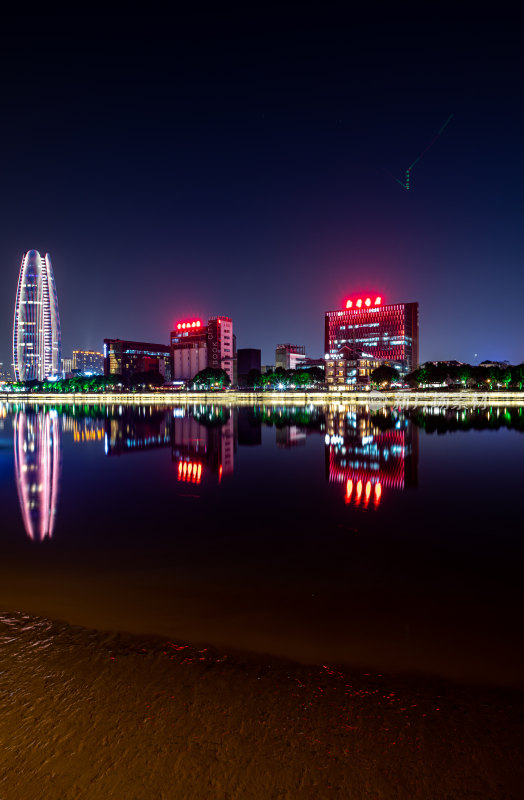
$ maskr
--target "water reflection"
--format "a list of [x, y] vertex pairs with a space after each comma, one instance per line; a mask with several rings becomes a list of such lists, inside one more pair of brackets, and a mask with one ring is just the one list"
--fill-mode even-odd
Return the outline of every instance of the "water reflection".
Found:
[[178, 481], [200, 483], [204, 471], [215, 475], [220, 483], [224, 476], [233, 474], [234, 468], [234, 456], [238, 445], [237, 424], [237, 409], [233, 410], [217, 406], [202, 406], [188, 410], [184, 416], [175, 415], [172, 421], [172, 460], [176, 465]]
[[61, 467], [61, 442], [60, 421], [56, 411], [18, 410], [14, 422], [14, 458], [16, 482], [24, 526], [27, 534], [33, 540], [41, 541], [52, 536], [56, 515]]
[[343, 483], [345, 490], [345, 502], [364, 508], [378, 508], [385, 489], [403, 490], [407, 487], [417, 485], [418, 461], [418, 431], [403, 413], [384, 409], [374, 414], [368, 413], [360, 407], [342, 406], [326, 411], [325, 456], [326, 476], [330, 482]]
[[108, 458], [160, 448], [170, 449], [177, 482], [199, 484], [208, 477], [219, 483], [234, 472], [238, 447], [257, 448], [263, 445], [262, 429], [274, 429], [276, 448], [304, 447], [311, 435], [322, 435], [324, 442], [324, 470], [327, 481], [341, 486], [341, 502], [362, 509], [377, 509], [389, 492], [417, 486], [418, 464], [418, 429], [431, 433], [507, 428], [524, 432], [523, 408], [481, 408], [422, 407], [411, 409], [385, 408], [371, 412], [363, 407], [347, 405], [317, 406], [232, 406], [195, 404], [191, 406], [174, 408], [118, 405], [106, 406], [66, 406], [54, 409], [41, 409], [22, 406], [14, 408], [14, 456], [16, 483], [25, 530], [32, 540], [41, 541], [52, 536], [56, 517], [62, 456], [62, 434], [72, 434], [74, 443], [102, 445]]

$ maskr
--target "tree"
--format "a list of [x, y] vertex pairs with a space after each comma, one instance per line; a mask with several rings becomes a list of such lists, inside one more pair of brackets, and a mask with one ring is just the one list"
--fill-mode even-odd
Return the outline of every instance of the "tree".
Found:
[[190, 384], [195, 388], [200, 390], [221, 389], [230, 385], [231, 381], [226, 371], [222, 369], [209, 367], [196, 374]]
[[164, 377], [159, 372], [153, 371], [142, 372], [136, 373], [131, 377], [130, 382], [132, 388], [142, 387], [161, 386], [164, 384]]
[[259, 385], [261, 374], [260, 370], [255, 368], [250, 370], [247, 376], [246, 383], [247, 388], [253, 388]]
[[399, 381], [399, 373], [395, 368], [385, 365], [381, 365], [372, 371], [370, 375], [370, 380], [373, 385], [378, 386], [385, 384], [390, 384]]
[[524, 363], [519, 365], [513, 366], [511, 368], [511, 383], [518, 386], [519, 390], [522, 390], [524, 383]]

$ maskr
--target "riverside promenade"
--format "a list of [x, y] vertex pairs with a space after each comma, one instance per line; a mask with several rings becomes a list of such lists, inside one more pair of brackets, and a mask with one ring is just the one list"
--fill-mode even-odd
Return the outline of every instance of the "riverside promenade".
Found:
[[26, 403], [42, 405], [91, 405], [96, 404], [175, 405], [201, 403], [206, 404], [237, 405], [323, 405], [335, 403], [376, 406], [381, 405], [448, 407], [462, 406], [491, 407], [524, 406], [524, 391], [479, 391], [475, 390], [453, 391], [432, 390], [362, 391], [262, 391], [227, 390], [223, 391], [177, 391], [169, 392], [159, 391], [139, 393], [130, 392], [82, 393], [22, 393], [8, 392], [0, 393], [0, 400], [11, 404]]

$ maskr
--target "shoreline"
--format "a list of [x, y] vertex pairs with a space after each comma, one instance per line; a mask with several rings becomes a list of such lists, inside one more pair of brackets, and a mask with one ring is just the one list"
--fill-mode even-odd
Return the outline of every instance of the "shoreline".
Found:
[[224, 405], [282, 404], [287, 405], [305, 404], [322, 405], [338, 404], [415, 406], [419, 405], [444, 406], [524, 406], [524, 392], [512, 391], [501, 391], [483, 392], [470, 390], [453, 392], [439, 391], [390, 391], [386, 392], [372, 391], [361, 392], [349, 391], [317, 391], [313, 392], [292, 391], [252, 392], [231, 390], [224, 392], [172, 392], [116, 393], [0, 393], [0, 401], [10, 404], [27, 403], [46, 405], [123, 404], [148, 405], [169, 405], [192, 404], [196, 402]]
[[8, 746], [1, 756], [0, 785], [13, 800], [113, 797], [131, 796], [139, 800], [197, 797], [212, 800], [239, 800], [243, 798], [404, 798], [426, 800], [469, 797], [517, 798], [524, 778], [520, 756], [522, 691], [456, 683], [451, 681], [356, 670], [329, 664], [311, 665], [202, 647], [156, 637], [101, 632], [17, 613], [0, 615], [0, 662], [3, 670], [2, 727]]

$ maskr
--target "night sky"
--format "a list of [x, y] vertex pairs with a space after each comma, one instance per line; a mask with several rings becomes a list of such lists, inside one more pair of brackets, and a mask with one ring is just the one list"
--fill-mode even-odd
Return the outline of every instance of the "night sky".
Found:
[[[523, 269], [524, 121], [521, 29], [515, 18], [381, 16], [378, 5], [368, 18], [345, 18], [340, 10], [282, 3], [275, 6], [183, 10], [168, 17], [45, 16], [4, 18], [0, 29], [2, 166], [0, 176], [1, 224], [0, 361], [11, 363], [13, 309], [21, 255], [31, 247], [51, 254], [58, 292], [64, 357], [77, 348], [101, 349], [104, 336], [167, 343], [175, 321], [225, 313], [233, 318], [238, 347], [262, 347], [262, 363], [274, 363], [274, 346], [281, 341], [306, 345], [308, 356], [323, 356], [323, 312], [339, 307], [345, 298], [367, 290], [381, 294], [386, 302], [420, 301], [420, 361], [439, 359], [524, 361]], [[400, 179], [452, 113], [450, 123], [412, 171], [409, 193], [387, 171]]]

